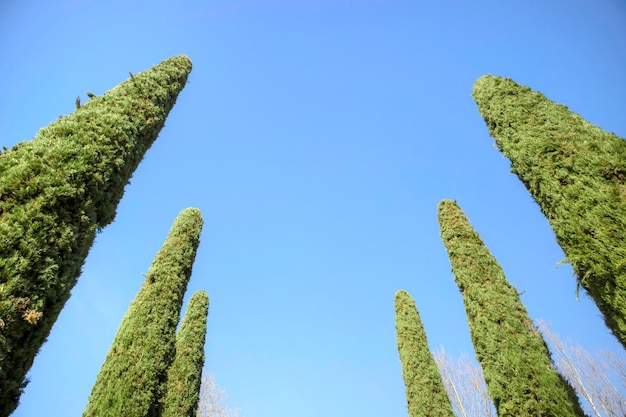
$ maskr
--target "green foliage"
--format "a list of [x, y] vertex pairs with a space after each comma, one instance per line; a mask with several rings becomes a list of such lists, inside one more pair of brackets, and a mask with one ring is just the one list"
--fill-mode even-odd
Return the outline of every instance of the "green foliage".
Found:
[[511, 161], [512, 170], [525, 185], [549, 221], [559, 243], [577, 275], [579, 284], [587, 291], [603, 314], [608, 327], [626, 348], [626, 201], [626, 141], [591, 124], [564, 106], [550, 101], [543, 95], [508, 79], [484, 75], [474, 84], [473, 97], [500, 151]]
[[475, 352], [483, 370], [489, 393], [493, 400], [499, 416], [546, 416], [563, 417], [584, 415], [572, 389], [551, 366], [550, 353], [541, 335], [533, 324], [515, 289], [506, 279], [502, 270], [457, 204], [450, 200], [444, 200], [438, 206], [441, 235], [449, 256], [457, 285], [462, 293]]
[[175, 357], [168, 371], [166, 393], [162, 401], [162, 417], [195, 417], [199, 402], [202, 373], [204, 362], [204, 350], [209, 302], [206, 292], [198, 291], [192, 295], [187, 307], [187, 311], [176, 339], [176, 352]]
[[38, 350], [44, 342], [78, 278], [97, 231], [113, 221], [118, 203], [123, 195], [125, 186], [147, 150], [155, 140], [186, 81], [191, 68], [191, 61], [185, 56], [177, 56], [135, 76], [99, 97], [94, 97], [70, 115], [54, 122], [39, 131], [33, 141], [20, 143], [0, 156], [0, 417], [8, 415], [17, 405], [26, 374]]
[[164, 393], [167, 371], [174, 358], [175, 350], [176, 328], [178, 323], [184, 295], [191, 273], [199, 241], [199, 237], [202, 226], [201, 212], [193, 207], [182, 211], [176, 219], [163, 246], [156, 256], [146, 276], [145, 282], [124, 317], [92, 390], [87, 407], [83, 414], [84, 417], [136, 417], [159, 416], [159, 400]]
[[410, 417], [447, 416], [454, 416], [450, 402], [445, 389], [437, 366], [429, 349], [425, 332], [413, 299], [406, 291], [398, 291], [395, 296], [396, 329], [398, 349], [402, 367], [402, 374], [405, 382], [408, 412]]

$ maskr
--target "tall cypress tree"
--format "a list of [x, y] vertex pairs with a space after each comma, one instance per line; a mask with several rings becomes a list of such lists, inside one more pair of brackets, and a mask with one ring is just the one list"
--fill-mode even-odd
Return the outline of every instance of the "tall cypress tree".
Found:
[[86, 408], [83, 417], [136, 417], [159, 416], [159, 401], [164, 392], [168, 369], [174, 359], [176, 334], [184, 294], [190, 277], [202, 226], [201, 212], [193, 207], [182, 211], [176, 219], [163, 246], [157, 254], [146, 276], [145, 282], [124, 317], [103, 365], [98, 375]]
[[551, 358], [546, 344], [531, 320], [515, 289], [506, 279], [500, 266], [491, 254], [460, 208], [453, 200], [443, 200], [438, 207], [441, 235], [449, 256], [456, 283], [462, 293], [474, 348], [477, 358], [483, 369], [488, 390], [500, 417], [507, 416], [544, 416], [563, 417], [584, 415], [572, 388], [551, 366]]
[[207, 324], [207, 316], [209, 305], [209, 299], [205, 291], [198, 291], [192, 295], [188, 304], [186, 313], [176, 339], [176, 352], [175, 357], [168, 371], [167, 378], [166, 392], [162, 401], [162, 417], [195, 417], [198, 406], [202, 374], [202, 370], [204, 363], [204, 348]]
[[9, 415], [18, 403], [27, 373], [39, 348], [43, 344], [77, 280], [96, 233], [113, 220], [125, 186], [147, 150], [155, 140], [186, 81], [191, 68], [191, 61], [185, 56], [177, 56], [133, 77], [99, 97], [95, 97], [71, 114], [40, 130], [32, 141], [20, 143], [0, 156], [0, 417]]
[[429, 349], [425, 332], [413, 299], [407, 292], [401, 290], [396, 292], [394, 305], [395, 309], [395, 320], [397, 335], [397, 344], [402, 367], [402, 373], [405, 384], [409, 417], [437, 417], [446, 416], [455, 417], [437, 366]]
[[493, 138], [501, 152], [511, 161], [512, 170], [524, 184], [540, 207], [555, 233], [557, 241], [565, 253], [578, 278], [578, 282], [589, 294], [604, 316], [606, 324], [626, 349], [626, 215], [626, 141], [591, 124], [564, 106], [550, 101], [542, 94], [504, 78], [485, 76], [478, 79], [474, 85], [473, 96]]

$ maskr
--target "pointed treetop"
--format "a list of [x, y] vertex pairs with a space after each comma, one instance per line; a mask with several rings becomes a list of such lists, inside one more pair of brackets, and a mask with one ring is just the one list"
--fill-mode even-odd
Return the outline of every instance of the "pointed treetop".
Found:
[[533, 324], [515, 288], [507, 281], [503, 271], [467, 218], [455, 201], [445, 199], [438, 206], [441, 235], [451, 263], [455, 281], [462, 294], [475, 353], [483, 369], [489, 393], [500, 416], [545, 416], [557, 417], [583, 415], [573, 390], [551, 367], [551, 361], [547, 346]]
[[506, 78], [485, 76], [477, 80], [473, 89], [473, 97], [499, 150], [510, 160], [512, 172], [521, 180], [549, 222], [558, 242], [575, 272], [580, 286], [587, 291], [604, 316], [605, 324], [626, 348], [626, 245], [623, 240], [626, 233], [626, 140], [593, 125], [563, 105], [553, 102], [540, 93]]
[[455, 200], [445, 199], [438, 204], [438, 214], [442, 237], [444, 241], [453, 238], [458, 238], [462, 237], [479, 244], [483, 245], [484, 243], [478, 234], [474, 229], [469, 222], [469, 220]]
[[187, 310], [176, 338], [175, 357], [168, 371], [165, 396], [161, 399], [162, 409], [161, 417], [195, 417], [200, 395], [201, 380], [205, 357], [204, 353], [207, 325], [207, 317], [209, 305], [209, 299], [206, 291], [200, 290], [192, 295], [187, 306]]
[[437, 366], [429, 349], [427, 338], [418, 312], [413, 299], [407, 291], [400, 290], [395, 293], [394, 305], [395, 309], [395, 323], [397, 338], [397, 343], [402, 369], [402, 376], [404, 380], [409, 417], [436, 416], [446, 416], [455, 417]]
[[76, 110], [70, 115], [53, 122], [39, 131], [32, 141], [21, 142], [0, 156], [0, 228], [3, 232], [0, 244], [0, 270], [3, 274], [0, 295], [0, 387], [0, 417], [10, 414], [17, 405], [28, 372], [38, 351], [48, 336], [76, 281], [95, 238], [96, 233], [114, 220], [118, 204], [123, 196], [125, 187], [148, 149], [156, 139], [187, 80], [192, 62], [185, 56], [176, 56], [140, 73], [100, 96], [91, 98], [84, 106], [76, 99]]
[[[175, 220], [163, 245], [155, 257], [146, 275], [145, 281], [124, 317], [96, 380], [83, 416], [90, 417], [124, 416], [129, 417], [152, 417], [160, 414], [160, 400], [166, 387], [167, 374], [176, 352], [176, 331], [184, 296], [192, 271], [202, 225], [201, 212], [196, 208], [189, 208], [182, 211]], [[201, 293], [193, 300], [203, 302], [203, 294]], [[204, 323], [206, 323], [206, 312], [204, 312]]]

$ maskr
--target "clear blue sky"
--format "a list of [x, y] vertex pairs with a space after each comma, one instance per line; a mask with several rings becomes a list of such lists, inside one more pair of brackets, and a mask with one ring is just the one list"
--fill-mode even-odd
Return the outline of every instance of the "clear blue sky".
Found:
[[96, 376], [122, 318], [178, 212], [191, 205], [200, 208], [206, 220], [187, 298], [197, 289], [206, 289], [211, 299], [205, 364], [245, 417], [406, 416], [404, 389], [396, 346], [393, 307], [394, 291], [404, 288], [414, 296], [432, 348], [443, 346], [453, 355], [472, 351], [464, 310], [438, 230], [436, 206], [442, 198], [456, 199], [518, 290], [533, 319], [547, 319], [562, 337], [570, 337], [590, 350], [621, 349], [605, 327], [596, 308], [587, 296], [575, 301], [575, 281], [570, 266], [556, 266], [564, 257], [537, 205], [509, 169], [509, 162], [496, 150], [471, 95], [473, 82], [482, 74], [504, 75], [543, 93], [605, 129], [626, 138], [626, 5], [622, 0], [517, 1], [299, 0], [129, 1], [39, 1], [3, 0], [0, 4], [0, 145], [9, 146], [29, 138], [60, 115], [73, 112], [76, 95], [101, 94], [134, 74], [176, 54], [188, 54], [195, 66], [160, 136], [132, 178], [113, 224], [99, 234], [71, 297], [30, 372], [31, 381], [14, 416], [80, 416]]

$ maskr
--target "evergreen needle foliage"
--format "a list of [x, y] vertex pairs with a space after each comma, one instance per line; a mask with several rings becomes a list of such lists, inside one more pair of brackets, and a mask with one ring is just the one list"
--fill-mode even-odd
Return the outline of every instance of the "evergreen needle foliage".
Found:
[[453, 200], [443, 200], [438, 207], [441, 235], [449, 256], [456, 283], [462, 294], [476, 356], [482, 367], [489, 393], [493, 400], [499, 416], [523, 417], [528, 416], [563, 417], [584, 415], [573, 390], [551, 366], [550, 353], [541, 335], [533, 324], [515, 289], [506, 279], [500, 266], [491, 254], [460, 208]]
[[578, 278], [578, 282], [590, 295], [604, 316], [606, 324], [626, 349], [626, 141], [589, 123], [566, 107], [550, 101], [542, 94], [520, 85], [511, 80], [490, 76], [478, 78], [474, 86], [473, 96], [493, 138], [501, 152], [511, 161], [512, 170], [524, 184], [540, 207], [555, 233], [557, 241], [564, 251]]
[[162, 402], [162, 417], [195, 417], [200, 397], [200, 391], [202, 375], [202, 370], [204, 363], [204, 348], [207, 324], [207, 317], [209, 305], [209, 299], [205, 291], [198, 291], [192, 295], [187, 307], [187, 311], [176, 339], [176, 352], [175, 357], [168, 371], [166, 393]]
[[396, 293], [394, 302], [398, 349], [402, 367], [402, 373], [405, 384], [409, 417], [436, 417], [447, 416], [454, 417], [451, 404], [448, 397], [437, 366], [429, 349], [425, 332], [413, 299], [407, 292], [401, 290]]
[[147, 150], [155, 140], [186, 81], [191, 68], [191, 61], [183, 55], [163, 62], [112, 89], [102, 96], [94, 98], [71, 114], [40, 130], [32, 141], [20, 143], [0, 156], [0, 417], [8, 416], [18, 404], [26, 375], [39, 349], [44, 342], [75, 284], [97, 231], [112, 222], [125, 187]]
[[175, 351], [176, 329], [178, 323], [184, 295], [191, 273], [199, 241], [199, 237], [202, 226], [201, 212], [193, 207], [182, 211], [176, 219], [162, 248], [157, 254], [146, 276], [145, 282], [124, 317], [103, 365], [98, 375], [83, 417], [157, 417], [160, 411], [159, 401], [163, 394], [168, 370], [174, 358]]

